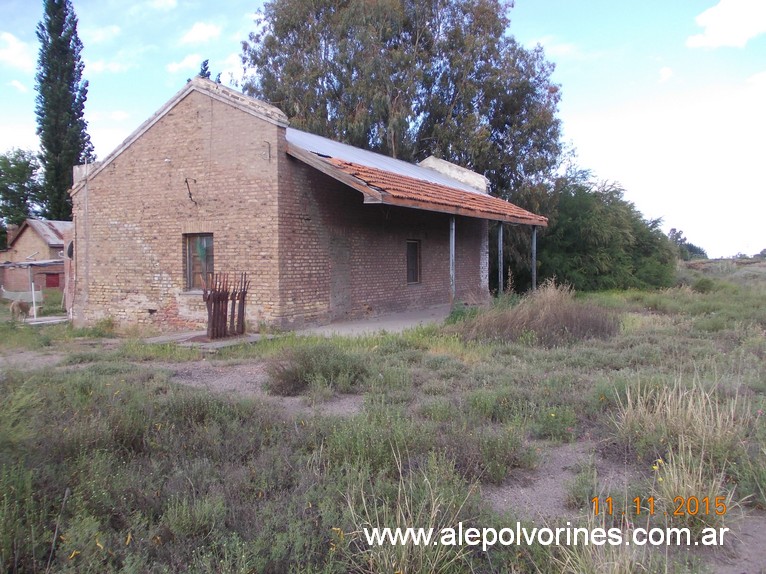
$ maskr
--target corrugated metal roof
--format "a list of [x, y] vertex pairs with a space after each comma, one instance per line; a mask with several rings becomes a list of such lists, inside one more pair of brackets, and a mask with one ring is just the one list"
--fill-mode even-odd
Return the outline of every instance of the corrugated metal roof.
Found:
[[46, 242], [48, 246], [54, 248], [59, 247], [63, 247], [63, 235], [73, 229], [73, 223], [69, 221], [50, 221], [30, 218], [25, 221], [18, 233], [14, 238], [14, 243], [26, 226], [30, 227]]
[[18, 268], [41, 267], [45, 267], [57, 265], [60, 265], [64, 263], [64, 259], [51, 259], [49, 260], [23, 261], [15, 262], [8, 262], [0, 263], [0, 268]]
[[326, 138], [288, 127], [286, 134], [287, 142], [305, 150], [319, 155], [323, 157], [333, 158], [364, 166], [375, 168], [390, 173], [404, 176], [473, 193], [482, 193], [471, 186], [431, 169], [373, 152], [361, 149]]
[[413, 164], [357, 148], [298, 130], [287, 128], [288, 153], [311, 166], [360, 191], [365, 195], [365, 202], [395, 205], [412, 208], [529, 225], [547, 226], [547, 218], [534, 214], [506, 201], [480, 192], [468, 185], [439, 172]]

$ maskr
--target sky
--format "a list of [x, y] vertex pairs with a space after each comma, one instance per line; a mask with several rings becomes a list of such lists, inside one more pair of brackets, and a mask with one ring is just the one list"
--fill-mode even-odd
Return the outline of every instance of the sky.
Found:
[[[527, 47], [543, 45], [547, 59], [556, 65], [552, 80], [562, 87], [559, 111], [565, 141], [575, 153], [578, 167], [590, 170], [595, 178], [621, 184], [626, 196], [648, 219], [663, 218], [663, 230], [680, 229], [691, 243], [703, 247], [712, 258], [757, 253], [766, 248], [766, 180], [763, 176], [766, 154], [766, 0], [706, 0], [619, 2], [612, 0], [515, 0], [509, 33]], [[256, 0], [227, 0], [215, 3], [201, 0], [73, 0], [89, 88], [85, 119], [98, 156], [103, 159], [198, 72], [204, 58], [214, 76], [221, 71], [224, 84], [242, 78], [241, 43], [254, 28], [254, 14], [261, 3]], [[39, 45], [34, 31], [42, 16], [42, 1], [0, 0], [0, 153], [15, 147], [37, 150], [34, 77]]]

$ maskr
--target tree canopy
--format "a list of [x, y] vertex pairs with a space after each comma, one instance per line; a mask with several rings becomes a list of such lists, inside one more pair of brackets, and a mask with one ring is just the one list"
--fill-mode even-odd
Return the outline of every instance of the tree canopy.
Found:
[[56, 220], [71, 220], [71, 200], [68, 194], [73, 182], [72, 167], [95, 159], [84, 115], [84, 108], [87, 97], [88, 83], [82, 77], [84, 65], [80, 58], [83, 47], [77, 32], [77, 19], [70, 0], [44, 0], [44, 19], [37, 25], [37, 36], [40, 42], [36, 81], [37, 95], [36, 99], [37, 133], [40, 138], [40, 157], [43, 173], [42, 207], [44, 217]]
[[670, 286], [674, 278], [676, 257], [672, 244], [660, 229], [661, 220], [646, 220], [632, 203], [623, 198], [624, 191], [618, 184], [592, 181], [589, 173], [580, 171], [560, 178], [554, 192], [556, 203], [555, 215], [539, 241], [540, 272], [543, 277], [553, 277], [580, 290], [595, 290], [621, 288], [640, 288]]
[[[491, 193], [550, 219], [550, 227], [540, 235], [541, 276], [554, 276], [581, 289], [668, 285], [674, 269], [673, 249], [655, 221], [646, 221], [616, 185], [596, 184], [585, 171], [558, 176], [563, 154], [557, 111], [561, 89], [550, 80], [554, 67], [546, 60], [542, 48], [524, 48], [509, 33], [511, 1], [503, 0], [268, 0], [259, 16], [256, 29], [243, 44], [242, 62], [249, 71], [242, 84], [245, 92], [282, 108], [295, 127], [364, 148], [414, 162], [433, 154], [489, 177]], [[529, 286], [530, 238], [529, 227], [511, 227], [504, 237], [505, 266], [510, 265], [517, 287]]]
[[689, 242], [684, 235], [682, 230], [672, 228], [669, 233], [668, 236], [671, 242], [676, 246], [680, 259], [687, 261], [694, 259], [707, 259], [708, 257], [706, 251], [702, 248]]
[[25, 150], [15, 149], [0, 155], [0, 248], [5, 247], [6, 229], [9, 224], [20, 225], [25, 219], [36, 214], [35, 209], [38, 202], [41, 188], [38, 175], [39, 171], [39, 164], [33, 152]]
[[526, 50], [507, 34], [510, 3], [500, 0], [273, 0], [266, 2], [257, 28], [243, 44], [243, 64], [253, 72], [244, 82], [244, 91], [282, 108], [296, 127], [361, 147], [411, 161], [434, 155], [485, 174], [490, 180], [494, 194], [510, 199], [523, 187], [548, 179], [558, 164], [561, 147], [556, 112], [560, 91], [549, 79], [554, 66], [545, 60], [541, 49]]

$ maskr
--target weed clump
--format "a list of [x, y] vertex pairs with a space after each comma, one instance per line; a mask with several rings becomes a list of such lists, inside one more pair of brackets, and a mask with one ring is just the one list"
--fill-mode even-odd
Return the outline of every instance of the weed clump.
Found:
[[557, 285], [552, 281], [548, 281], [539, 289], [522, 298], [518, 305], [510, 307], [498, 306], [448, 328], [450, 332], [456, 333], [469, 340], [517, 342], [549, 348], [566, 345], [591, 338], [606, 339], [618, 334], [620, 326], [618, 318], [615, 313], [597, 305], [575, 299], [573, 290], [568, 286]]
[[270, 393], [281, 396], [294, 396], [302, 394], [311, 386], [320, 386], [346, 393], [353, 392], [368, 373], [368, 369], [362, 356], [344, 350], [328, 342], [319, 343], [287, 349], [269, 361], [267, 368], [270, 378], [267, 388]]
[[687, 447], [701, 457], [704, 452], [714, 468], [722, 468], [733, 456], [747, 437], [748, 429], [753, 428], [750, 402], [737, 394], [726, 399], [719, 391], [708, 389], [696, 378], [689, 386], [679, 379], [670, 385], [638, 385], [635, 389], [627, 388], [624, 400], [620, 399], [614, 422], [618, 438], [635, 450], [638, 455], [645, 458], [665, 457], [668, 449], [680, 441], [685, 441]]

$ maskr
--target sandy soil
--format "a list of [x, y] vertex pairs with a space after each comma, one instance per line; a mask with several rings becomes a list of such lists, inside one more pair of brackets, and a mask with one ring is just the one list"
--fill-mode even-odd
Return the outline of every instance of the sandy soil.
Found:
[[[566, 488], [578, 472], [578, 465], [594, 457], [600, 489], [604, 492], [629, 492], [630, 484], [639, 482], [641, 475], [640, 470], [627, 462], [617, 463], [611, 456], [605, 457], [604, 452], [609, 450], [590, 439], [570, 444], [550, 445], [541, 449], [541, 463], [533, 470], [514, 471], [505, 484], [498, 486], [491, 485], [483, 487], [483, 495], [492, 507], [501, 514], [508, 512], [517, 519], [528, 521], [537, 526], [556, 524], [560, 525], [591, 510], [588, 504], [581, 510], [566, 508]], [[766, 511], [752, 511], [740, 516], [734, 513], [726, 524], [731, 530], [724, 535], [724, 546], [720, 548], [691, 548], [688, 553], [691, 559], [701, 560], [709, 572], [716, 574], [766, 574]], [[684, 550], [671, 553], [681, 557]]]
[[66, 356], [66, 354], [50, 351], [51, 352], [31, 351], [8, 351], [0, 353], [0, 369], [17, 369], [21, 370], [36, 369], [57, 366]]
[[267, 394], [264, 388], [267, 377], [264, 364], [260, 362], [248, 362], [228, 363], [203, 360], [195, 362], [171, 363], [153, 363], [154, 366], [171, 371], [170, 380], [176, 383], [227, 395], [243, 396], [257, 399], [274, 405], [275, 408], [283, 410], [287, 415], [294, 417], [307, 417], [312, 415], [341, 416], [352, 416], [362, 411], [363, 397], [359, 395], [338, 395], [324, 401], [311, 404], [310, 400], [304, 397], [277, 397]]

